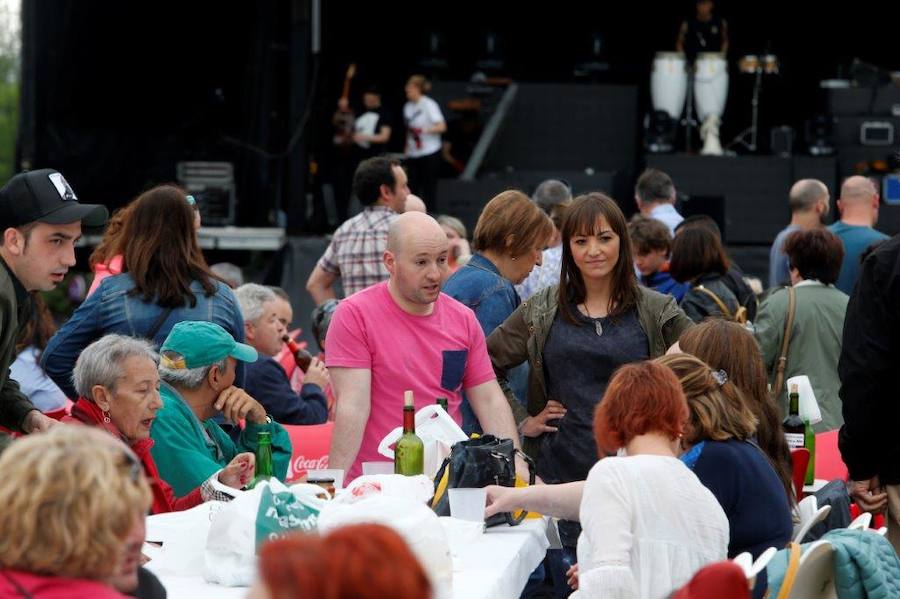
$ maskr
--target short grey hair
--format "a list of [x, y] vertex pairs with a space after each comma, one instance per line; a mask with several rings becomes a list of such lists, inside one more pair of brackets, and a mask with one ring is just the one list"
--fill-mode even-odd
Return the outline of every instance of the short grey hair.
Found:
[[548, 216], [552, 216], [553, 209], [571, 200], [572, 196], [571, 190], [568, 184], [562, 181], [555, 179], [549, 179], [540, 183], [535, 190], [533, 194], [532, 199]]
[[87, 346], [78, 357], [72, 375], [72, 380], [77, 393], [82, 397], [91, 398], [93, 386], [101, 385], [114, 394], [118, 380], [122, 377], [122, 365], [129, 357], [144, 357], [159, 365], [159, 356], [152, 343], [144, 339], [115, 334], [108, 334]]
[[234, 264], [226, 262], [223, 262], [210, 265], [210, 270], [216, 275], [225, 281], [230, 287], [235, 288], [241, 286], [244, 282], [244, 277], [241, 268]]
[[662, 171], [651, 168], [646, 168], [639, 177], [636, 184], [635, 192], [642, 202], [646, 204], [661, 203], [674, 203], [676, 199], [676, 192], [674, 184], [669, 175]]
[[813, 209], [816, 204], [823, 199], [827, 201], [829, 194], [828, 188], [822, 181], [815, 179], [801, 179], [792, 186], [789, 193], [789, 206], [792, 213], [809, 211]]
[[274, 302], [277, 298], [274, 292], [267, 287], [257, 284], [250, 283], [240, 286], [235, 290], [235, 294], [239, 302], [243, 318], [247, 322], [255, 322], [263, 315], [264, 309], [264, 305], [269, 302]]
[[227, 357], [219, 361], [212, 364], [190, 369], [173, 369], [160, 365], [158, 370], [161, 379], [168, 384], [174, 387], [190, 390], [195, 390], [201, 387], [213, 366], [217, 366], [223, 373], [227, 368]]

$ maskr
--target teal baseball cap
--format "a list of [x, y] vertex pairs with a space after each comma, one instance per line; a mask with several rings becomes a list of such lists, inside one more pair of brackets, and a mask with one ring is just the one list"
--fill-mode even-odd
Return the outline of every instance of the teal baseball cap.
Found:
[[255, 362], [258, 358], [258, 353], [253, 347], [236, 341], [227, 331], [218, 324], [202, 321], [181, 321], [174, 326], [160, 349], [162, 366], [173, 370], [198, 368], [216, 363], [229, 356], [244, 362]]

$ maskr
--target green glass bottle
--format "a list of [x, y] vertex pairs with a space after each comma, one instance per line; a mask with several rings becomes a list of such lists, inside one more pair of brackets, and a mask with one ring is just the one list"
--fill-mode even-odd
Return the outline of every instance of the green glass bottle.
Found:
[[394, 473], [409, 476], [424, 474], [424, 445], [422, 441], [415, 433], [415, 408], [413, 398], [413, 392], [408, 390], [404, 394], [403, 421], [403, 433], [395, 446]]
[[255, 458], [255, 475], [250, 488], [254, 487], [263, 480], [268, 480], [274, 477], [274, 471], [271, 440], [271, 433], [267, 431], [262, 431], [258, 433], [257, 442], [257, 448]]
[[449, 412], [448, 407], [448, 398], [446, 397], [437, 397], [435, 403], [440, 406], [442, 407], [445, 412]]
[[815, 466], [816, 440], [815, 433], [809, 420], [805, 420], [804, 445], [810, 453], [809, 463], [805, 477], [804, 485], [812, 485], [815, 481]]
[[789, 410], [789, 414], [783, 421], [783, 429], [789, 449], [795, 449], [804, 447], [805, 424], [799, 415], [799, 394], [797, 385], [791, 385], [789, 396], [790, 403]]

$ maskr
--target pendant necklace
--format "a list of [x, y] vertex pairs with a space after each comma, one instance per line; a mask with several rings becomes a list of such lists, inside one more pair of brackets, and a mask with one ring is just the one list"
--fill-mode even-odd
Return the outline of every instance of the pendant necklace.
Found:
[[584, 310], [587, 315], [590, 319], [594, 320], [595, 327], [595, 331], [598, 336], [602, 336], [603, 332], [603, 328], [601, 323], [599, 319], [595, 319], [591, 316], [586, 304], [587, 303], [583, 303]]

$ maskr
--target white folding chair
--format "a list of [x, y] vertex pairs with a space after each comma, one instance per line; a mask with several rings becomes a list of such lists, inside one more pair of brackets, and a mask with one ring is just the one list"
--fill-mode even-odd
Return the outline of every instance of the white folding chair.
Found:
[[769, 563], [776, 554], [778, 550], [776, 547], [770, 547], [761, 554], [752, 564], [752, 573], [754, 576], [767, 567]]
[[849, 529], [855, 529], [864, 530], [869, 528], [872, 518], [872, 513], [864, 512], [852, 521], [847, 527]]
[[749, 580], [754, 577], [753, 568], [753, 562], [752, 555], [748, 552], [743, 552], [732, 559], [732, 562], [739, 566], [743, 570], [746, 577]]
[[880, 535], [884, 537], [887, 533], [887, 526], [883, 526], [876, 530], [875, 532]]
[[[831, 505], [826, 505], [817, 509], [817, 503], [814, 496], [809, 496], [799, 503], [798, 507], [800, 518], [800, 522], [794, 529], [793, 541], [801, 544], [803, 539], [814, 525], [824, 520], [831, 510]], [[807, 504], [808, 499], [814, 500]]]
[[833, 546], [826, 540], [811, 543], [801, 557], [795, 579], [787, 599], [831, 599], [837, 597], [834, 581], [834, 557]]

